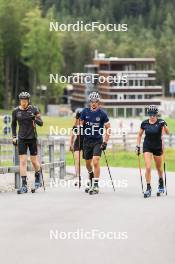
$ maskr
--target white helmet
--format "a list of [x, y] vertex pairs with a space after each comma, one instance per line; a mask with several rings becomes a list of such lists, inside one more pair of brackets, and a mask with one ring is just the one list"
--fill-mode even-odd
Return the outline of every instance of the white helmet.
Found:
[[30, 97], [30, 94], [27, 92], [21, 92], [19, 95], [19, 99], [28, 99], [29, 101]]
[[98, 92], [91, 92], [89, 95], [89, 101], [91, 102], [95, 102], [100, 101], [100, 97]]
[[148, 115], [152, 114], [157, 115], [158, 113], [158, 107], [155, 105], [150, 105], [147, 107], [147, 111]]

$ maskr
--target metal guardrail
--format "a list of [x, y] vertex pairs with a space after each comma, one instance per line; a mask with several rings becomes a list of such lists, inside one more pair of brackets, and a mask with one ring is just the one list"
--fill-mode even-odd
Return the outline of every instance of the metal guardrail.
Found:
[[[65, 147], [65, 140], [63, 139], [39, 139], [38, 142], [38, 152], [40, 159], [41, 166], [44, 170], [47, 169], [49, 170], [49, 174], [50, 178], [54, 179], [55, 177], [55, 168], [59, 167], [59, 175], [60, 179], [64, 179], [66, 172], [66, 168]], [[0, 174], [13, 173], [15, 174], [15, 188], [19, 188], [20, 186], [19, 164], [19, 158], [18, 151], [17, 147], [13, 146], [13, 166], [6, 166], [0, 167]], [[1, 139], [0, 140], [0, 145], [12, 145], [11, 139], [5, 138]], [[44, 159], [44, 148], [46, 147], [48, 148], [48, 152], [49, 162], [45, 162]], [[55, 146], [59, 146], [59, 151], [60, 155], [58, 161], [55, 160]], [[27, 168], [28, 171], [33, 171], [33, 167], [30, 165], [28, 165]]]
[[[110, 149], [113, 151], [134, 151], [137, 143], [137, 133], [128, 133], [122, 132], [124, 133], [116, 134], [112, 134], [110, 137], [108, 144], [108, 149]], [[164, 138], [164, 143], [165, 147], [175, 147], [175, 134], [170, 134], [172, 135], [166, 135], [162, 138]], [[65, 145], [67, 152], [69, 148], [69, 136], [65, 137]], [[142, 139], [142, 143], [143, 143], [144, 135], [143, 135]]]

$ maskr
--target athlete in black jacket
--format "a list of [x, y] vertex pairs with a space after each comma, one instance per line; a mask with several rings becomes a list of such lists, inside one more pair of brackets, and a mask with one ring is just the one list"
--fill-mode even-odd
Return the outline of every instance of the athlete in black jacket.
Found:
[[158, 171], [159, 179], [158, 193], [164, 193], [164, 185], [163, 178], [162, 161], [163, 151], [162, 140], [162, 136], [164, 133], [169, 134], [169, 130], [167, 126], [167, 124], [163, 119], [159, 119], [157, 115], [158, 115], [158, 110], [157, 106], [153, 105], [150, 105], [147, 110], [149, 117], [150, 118], [142, 122], [138, 136], [136, 149], [137, 155], [140, 155], [140, 149], [141, 139], [144, 132], [145, 132], [145, 136], [143, 144], [143, 151], [146, 169], [146, 174], [145, 174], [147, 185], [147, 189], [144, 195], [145, 198], [151, 196], [151, 164], [152, 156], [153, 156], [155, 163], [157, 171]]
[[[41, 185], [40, 164], [38, 159], [37, 150], [37, 138], [36, 125], [42, 126], [43, 124], [38, 108], [34, 106], [30, 105], [30, 94], [26, 92], [19, 93], [19, 98], [20, 102], [19, 106], [14, 109], [12, 113], [12, 125], [11, 123], [12, 128], [13, 144], [18, 146], [19, 159], [20, 163], [20, 175], [22, 179], [22, 187], [16, 192], [19, 194], [28, 192], [27, 187], [27, 150], [29, 149], [30, 153], [31, 161], [35, 170], [35, 189], [39, 188]], [[17, 136], [17, 123], [19, 128]]]

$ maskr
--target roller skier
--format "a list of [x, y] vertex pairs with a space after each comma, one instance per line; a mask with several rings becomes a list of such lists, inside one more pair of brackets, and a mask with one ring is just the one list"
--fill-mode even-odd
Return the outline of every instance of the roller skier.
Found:
[[106, 149], [108, 141], [110, 134], [110, 126], [109, 119], [105, 111], [100, 108], [100, 97], [98, 92], [92, 92], [89, 96], [90, 107], [84, 108], [81, 114], [80, 118], [81, 122], [80, 123], [81, 126], [80, 131], [83, 129], [84, 140], [83, 141], [83, 156], [85, 160], [89, 176], [89, 183], [84, 191], [90, 194], [98, 194], [99, 190], [100, 165], [100, 159], [102, 151]]
[[[22, 187], [16, 192], [19, 194], [28, 193], [27, 182], [27, 151], [29, 148], [30, 154], [30, 158], [35, 171], [35, 190], [42, 186], [42, 179], [41, 174], [42, 172], [38, 157], [37, 148], [37, 138], [36, 125], [43, 126], [43, 122], [40, 115], [38, 108], [30, 104], [30, 94], [27, 92], [21, 92], [19, 95], [19, 105], [13, 110], [12, 115], [12, 122], [11, 126], [12, 128], [13, 144], [18, 147], [19, 160], [20, 174], [22, 182]], [[19, 128], [17, 136], [17, 123]]]
[[147, 111], [149, 118], [142, 122], [141, 125], [138, 135], [137, 141], [136, 152], [137, 155], [140, 155], [141, 150], [140, 146], [142, 137], [144, 132], [145, 132], [145, 136], [143, 144], [143, 152], [146, 170], [145, 177], [146, 177], [147, 187], [145, 192], [144, 193], [144, 198], [150, 197], [152, 189], [151, 188], [151, 162], [153, 157], [158, 174], [159, 178], [158, 183], [158, 188], [157, 195], [163, 194], [165, 192], [163, 176], [163, 153], [162, 136], [165, 132], [165, 134], [169, 134], [169, 130], [167, 126], [167, 123], [162, 119], [158, 118], [158, 107], [155, 105], [150, 105], [147, 109]]

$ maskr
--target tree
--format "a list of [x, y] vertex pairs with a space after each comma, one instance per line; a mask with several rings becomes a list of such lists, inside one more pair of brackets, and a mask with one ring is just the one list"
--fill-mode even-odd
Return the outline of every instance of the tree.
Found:
[[37, 87], [43, 85], [47, 86], [47, 102], [49, 102], [49, 99], [54, 96], [58, 99], [58, 95], [62, 92], [62, 85], [55, 85], [49, 83], [49, 74], [51, 73], [55, 74], [60, 72], [63, 64], [63, 60], [60, 49], [60, 43], [59, 34], [56, 32], [49, 32], [49, 19], [42, 17], [42, 11], [37, 7], [25, 15], [27, 16], [24, 18], [23, 25], [24, 30], [26, 33], [24, 36], [24, 42], [21, 55], [22, 55], [24, 64], [28, 66], [31, 72], [32, 81], [31, 84], [31, 91], [35, 96], [37, 92]]

